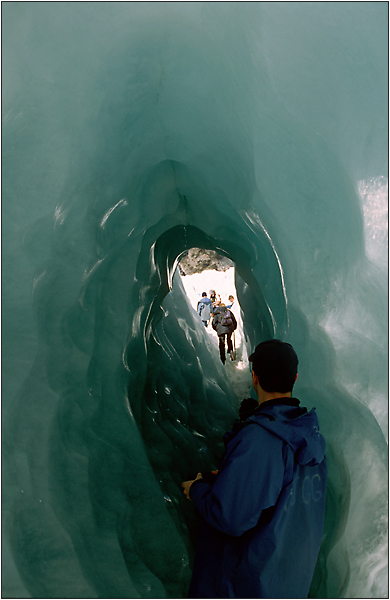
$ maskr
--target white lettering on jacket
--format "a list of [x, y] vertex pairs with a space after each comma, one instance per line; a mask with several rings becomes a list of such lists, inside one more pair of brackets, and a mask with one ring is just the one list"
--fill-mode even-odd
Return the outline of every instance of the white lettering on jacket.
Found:
[[298, 486], [299, 475], [295, 481], [296, 492], [294, 492], [294, 488], [292, 486], [288, 496], [285, 507], [285, 511], [295, 504], [296, 500], [306, 505], [312, 502], [318, 502], [322, 497], [323, 493], [321, 487], [321, 476], [317, 473], [312, 476], [307, 475], [302, 479], [302, 484]]

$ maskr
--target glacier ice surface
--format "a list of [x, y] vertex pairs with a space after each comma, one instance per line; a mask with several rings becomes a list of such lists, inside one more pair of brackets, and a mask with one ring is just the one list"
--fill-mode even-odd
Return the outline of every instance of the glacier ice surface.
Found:
[[328, 446], [329, 482], [325, 535], [311, 591], [311, 597], [386, 597], [387, 593], [387, 215], [387, 3], [138, 2], [9, 3], [3, 4], [3, 595], [9, 597], [70, 598], [185, 597], [198, 524], [179, 484], [192, 473], [218, 465], [222, 434], [235, 417], [239, 400], [220, 366], [211, 359], [202, 325], [196, 319], [175, 270], [181, 254], [191, 247], [211, 248], [234, 261], [247, 348], [272, 335], [294, 344], [301, 366], [295, 394], [309, 407], [316, 406]]

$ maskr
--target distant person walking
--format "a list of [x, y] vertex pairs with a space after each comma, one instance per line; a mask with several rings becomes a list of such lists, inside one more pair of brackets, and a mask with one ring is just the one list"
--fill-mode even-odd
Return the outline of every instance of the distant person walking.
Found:
[[207, 297], [207, 293], [203, 291], [202, 297], [198, 302], [197, 307], [197, 311], [205, 327], [207, 327], [213, 311], [213, 304], [210, 298]]
[[231, 337], [233, 332], [237, 327], [237, 322], [233, 314], [224, 304], [221, 304], [214, 309], [212, 324], [213, 329], [215, 330], [219, 338], [219, 348], [221, 361], [224, 365], [226, 361], [225, 344], [225, 337], [227, 344], [227, 350], [230, 354], [232, 360], [234, 360], [234, 355], [232, 341]]
[[231, 309], [234, 303], [234, 296], [229, 294], [228, 299], [230, 303], [225, 306], [229, 309]]
[[209, 295], [210, 293], [210, 298], [212, 302], [214, 307], [218, 306], [221, 302], [221, 298], [219, 294], [217, 294], [215, 290], [210, 290]]

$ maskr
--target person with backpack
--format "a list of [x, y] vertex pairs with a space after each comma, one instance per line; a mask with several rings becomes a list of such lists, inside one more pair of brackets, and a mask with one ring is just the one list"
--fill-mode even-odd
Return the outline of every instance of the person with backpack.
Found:
[[212, 323], [212, 327], [216, 332], [219, 338], [219, 348], [221, 361], [224, 365], [226, 361], [225, 346], [225, 337], [227, 342], [227, 350], [230, 354], [232, 360], [234, 360], [234, 355], [232, 341], [232, 333], [237, 327], [237, 322], [232, 312], [222, 303], [213, 310], [214, 311]]
[[203, 291], [201, 300], [198, 301], [197, 307], [197, 311], [205, 327], [207, 328], [210, 319], [213, 311], [213, 304], [211, 300], [207, 297], [207, 293]]

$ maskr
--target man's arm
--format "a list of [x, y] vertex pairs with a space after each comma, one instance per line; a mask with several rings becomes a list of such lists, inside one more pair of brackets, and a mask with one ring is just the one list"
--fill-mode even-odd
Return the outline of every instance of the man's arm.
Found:
[[228, 444], [227, 451], [214, 485], [209, 484], [198, 478], [192, 482], [188, 489], [188, 495], [207, 522], [218, 530], [233, 536], [239, 536], [256, 525], [263, 510], [275, 504], [283, 485], [284, 465], [282, 454], [283, 441], [255, 424], [251, 424], [246, 427]]

